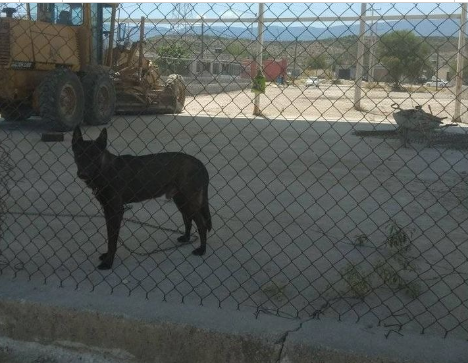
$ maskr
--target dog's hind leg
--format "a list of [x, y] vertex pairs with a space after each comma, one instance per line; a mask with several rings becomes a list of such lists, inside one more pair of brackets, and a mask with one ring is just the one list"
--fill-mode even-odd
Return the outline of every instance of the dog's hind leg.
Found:
[[113, 263], [117, 247], [117, 243], [122, 220], [124, 211], [123, 205], [119, 204], [117, 205], [107, 205], [103, 206], [106, 220], [107, 231], [108, 235], [108, 248], [107, 252], [101, 255], [99, 260], [103, 261], [98, 265], [98, 269], [104, 270], [111, 268]]
[[192, 225], [192, 219], [189, 213], [189, 210], [186, 198], [180, 193], [178, 193], [174, 195], [173, 199], [178, 209], [181, 213], [183, 218], [185, 229], [185, 233], [181, 236], [177, 238], [178, 243], [179, 242], [184, 243], [190, 242], [190, 236]]
[[203, 216], [198, 210], [194, 216], [194, 220], [197, 226], [200, 238], [200, 247], [192, 251], [192, 254], [200, 256], [205, 254], [206, 250], [207, 230], [206, 222], [204, 217]]

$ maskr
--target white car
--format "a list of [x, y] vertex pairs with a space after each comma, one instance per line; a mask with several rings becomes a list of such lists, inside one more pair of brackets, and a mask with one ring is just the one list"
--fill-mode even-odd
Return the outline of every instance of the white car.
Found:
[[321, 81], [322, 80], [317, 77], [311, 77], [307, 79], [305, 83], [305, 87], [307, 87], [314, 86], [319, 87], [319, 85]]
[[448, 86], [448, 82], [444, 80], [440, 80], [440, 79], [437, 81], [429, 81], [425, 83], [425, 86], [428, 87], [442, 87], [440, 88], [446, 87]]

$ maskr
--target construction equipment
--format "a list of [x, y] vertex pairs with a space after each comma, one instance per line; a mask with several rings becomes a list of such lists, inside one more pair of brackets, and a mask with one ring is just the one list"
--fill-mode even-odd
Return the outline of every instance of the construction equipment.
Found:
[[106, 124], [110, 121], [115, 111], [125, 113], [181, 113], [185, 100], [185, 87], [181, 75], [170, 75], [166, 81], [162, 81], [158, 68], [144, 57], [144, 20], [141, 25], [140, 40], [127, 49], [124, 44], [120, 26], [116, 26], [116, 4], [39, 3], [26, 5], [26, 13], [20, 14], [13, 8], [3, 8], [0, 20], [0, 115], [9, 122], [23, 120], [33, 115], [39, 115], [50, 123], [54, 129], [63, 131], [72, 129], [83, 122], [92, 125]]

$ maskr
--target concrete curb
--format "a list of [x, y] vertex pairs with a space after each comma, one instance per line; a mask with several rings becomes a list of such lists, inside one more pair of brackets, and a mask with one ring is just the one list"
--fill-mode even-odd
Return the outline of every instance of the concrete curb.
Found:
[[34, 342], [16, 341], [8, 338], [0, 337], [0, 363], [126, 363], [135, 362], [134, 358], [127, 353], [116, 350], [90, 349], [89, 347], [69, 342], [58, 342], [52, 345], [46, 345]]
[[6, 281], [3, 277], [0, 292], [0, 335], [16, 340], [31, 341], [47, 344], [66, 341], [94, 348], [125, 351], [138, 362], [283, 362], [345, 362], [349, 363], [386, 362], [421, 362], [466, 363], [468, 343], [464, 341], [417, 335], [394, 336], [385, 339], [385, 330], [377, 328], [364, 328], [357, 324], [348, 324], [326, 319], [301, 321], [286, 319], [274, 316], [262, 315], [257, 319], [250, 313], [163, 303], [128, 297], [128, 298], [54, 288], [15, 281]]

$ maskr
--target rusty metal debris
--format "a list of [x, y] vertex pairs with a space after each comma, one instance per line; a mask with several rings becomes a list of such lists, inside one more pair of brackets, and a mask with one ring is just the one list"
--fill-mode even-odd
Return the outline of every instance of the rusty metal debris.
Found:
[[429, 105], [430, 113], [424, 111], [420, 105], [417, 106], [413, 109], [401, 109], [398, 104], [395, 103], [390, 106], [397, 111], [392, 114], [398, 126], [398, 129], [403, 146], [406, 147], [408, 143], [408, 131], [414, 131], [419, 132], [424, 136], [427, 141], [427, 145], [431, 146], [434, 133], [448, 127], [457, 125], [456, 123], [444, 124], [442, 121], [448, 117], [440, 117], [432, 114], [432, 111]]

